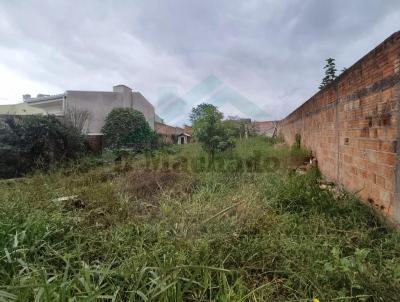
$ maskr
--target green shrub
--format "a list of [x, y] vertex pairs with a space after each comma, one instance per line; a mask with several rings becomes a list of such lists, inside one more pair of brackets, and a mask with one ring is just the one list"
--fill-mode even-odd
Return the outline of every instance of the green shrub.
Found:
[[263, 141], [267, 143], [267, 144], [272, 146], [273, 145], [281, 143], [285, 143], [284, 142], [281, 137], [271, 136], [258, 136], [260, 137], [264, 140]]
[[23, 116], [17, 117], [9, 116], [1, 119], [0, 134], [0, 177], [11, 177], [20, 176], [30, 171], [35, 168], [40, 168], [47, 169], [54, 163], [69, 159], [74, 159], [79, 157], [84, 153], [85, 149], [84, 139], [77, 128], [63, 124], [54, 116]]
[[102, 130], [104, 137], [106, 146], [113, 149], [127, 148], [135, 152], [141, 152], [151, 150], [159, 147], [161, 143], [159, 136], [151, 129], [144, 116], [141, 112], [130, 108], [115, 108], [106, 116], [105, 124]]
[[317, 168], [308, 171], [306, 175], [291, 175], [278, 187], [277, 194], [277, 206], [288, 212], [307, 214], [310, 213], [310, 208], [315, 207], [321, 207], [327, 210], [335, 201], [328, 191], [320, 189], [316, 181], [318, 177]]

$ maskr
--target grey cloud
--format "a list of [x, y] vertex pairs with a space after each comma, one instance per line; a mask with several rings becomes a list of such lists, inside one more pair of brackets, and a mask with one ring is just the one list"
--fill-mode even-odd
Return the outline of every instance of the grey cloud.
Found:
[[[0, 1], [0, 63], [16, 71], [23, 77], [63, 89], [109, 89], [114, 83], [125, 83], [140, 91], [156, 104], [159, 86], [171, 85], [183, 93], [209, 75], [214, 74], [265, 110], [274, 118], [281, 118], [304, 101], [316, 91], [321, 78], [324, 59], [330, 56], [336, 58], [340, 69], [354, 62], [390, 34], [400, 28], [400, 2], [395, 0], [380, 1], [376, 0], [332, 1], [309, 0], [279, 1], [240, 1], [236, 0], [214, 1], [109, 1]], [[7, 95], [6, 87], [0, 87], [0, 95]]]

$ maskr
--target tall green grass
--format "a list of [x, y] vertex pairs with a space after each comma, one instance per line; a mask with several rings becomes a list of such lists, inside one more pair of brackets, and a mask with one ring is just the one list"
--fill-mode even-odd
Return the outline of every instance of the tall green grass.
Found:
[[[370, 209], [350, 194], [343, 192], [335, 197], [328, 191], [320, 189], [313, 171], [301, 176], [289, 171], [308, 154], [303, 150], [295, 150], [283, 145], [278, 146], [262, 138], [238, 141], [235, 151], [225, 157], [250, 158], [259, 153], [277, 158], [281, 161], [280, 168], [272, 171], [175, 171], [168, 174], [160, 170], [150, 171], [145, 169], [144, 158], [138, 157], [115, 163], [98, 159], [46, 174], [39, 173], [18, 181], [1, 181], [0, 188], [0, 301], [309, 301], [316, 296], [322, 301], [398, 301], [400, 296], [400, 233], [384, 225]], [[167, 152], [171, 161], [202, 156], [202, 152], [198, 145], [194, 144]], [[79, 202], [65, 201], [54, 201], [57, 197], [78, 195]]]

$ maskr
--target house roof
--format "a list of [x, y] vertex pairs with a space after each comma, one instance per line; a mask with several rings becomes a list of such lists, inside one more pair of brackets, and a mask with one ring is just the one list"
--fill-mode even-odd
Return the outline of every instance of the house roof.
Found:
[[178, 135], [182, 133], [184, 133], [184, 129], [179, 127], [176, 127], [161, 123], [157, 122], [155, 122], [155, 129], [156, 133], [166, 135]]
[[32, 106], [26, 103], [17, 103], [19, 104], [5, 105], [0, 105], [0, 115], [24, 115], [43, 114], [43, 115], [47, 114], [45, 110]]
[[184, 132], [177, 135], [179, 136], [177, 137], [182, 136], [186, 136], [191, 137], [191, 135], [187, 133]]

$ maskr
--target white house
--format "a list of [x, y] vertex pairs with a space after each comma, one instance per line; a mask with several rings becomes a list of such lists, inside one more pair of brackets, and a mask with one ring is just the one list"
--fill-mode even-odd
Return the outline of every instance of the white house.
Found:
[[34, 107], [42, 109], [49, 114], [53, 114], [59, 116], [63, 116], [71, 112], [86, 112], [87, 118], [83, 131], [89, 136], [101, 135], [101, 130], [104, 124], [105, 119], [109, 112], [114, 108], [132, 108], [142, 113], [153, 130], [156, 117], [154, 106], [139, 92], [135, 92], [130, 88], [124, 85], [118, 85], [113, 87], [113, 91], [75, 91], [69, 90], [61, 94], [53, 95], [38, 95], [35, 99], [28, 95], [23, 95], [24, 102]]

